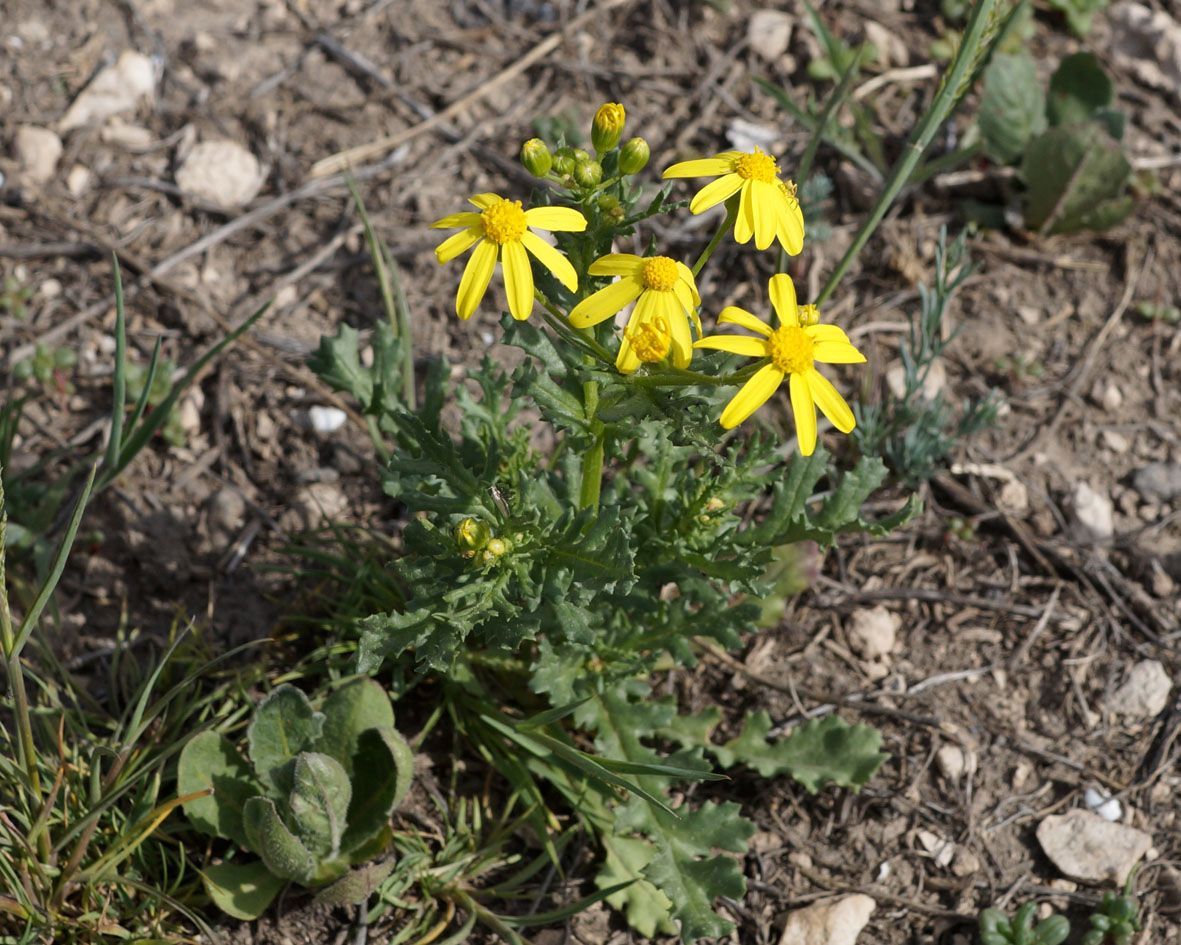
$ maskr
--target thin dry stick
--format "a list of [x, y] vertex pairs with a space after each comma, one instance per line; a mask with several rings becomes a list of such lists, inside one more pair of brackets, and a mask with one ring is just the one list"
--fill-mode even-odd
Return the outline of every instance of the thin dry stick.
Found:
[[569, 35], [595, 18], [631, 0], [605, 0], [601, 4], [569, 22], [563, 29], [541, 41], [522, 57], [475, 90], [424, 121], [391, 135], [337, 153], [314, 163], [309, 176], [313, 179], [342, 171], [358, 162], [370, 160], [446, 122], [496, 88], [518, 75], [559, 46]]

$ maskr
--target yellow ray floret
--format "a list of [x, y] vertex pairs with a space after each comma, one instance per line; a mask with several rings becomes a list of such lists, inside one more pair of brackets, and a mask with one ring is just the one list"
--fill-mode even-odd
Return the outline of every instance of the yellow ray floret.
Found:
[[734, 225], [734, 236], [737, 243], [744, 244], [754, 237], [757, 249], [767, 249], [776, 238], [790, 256], [801, 252], [804, 236], [804, 222], [793, 181], [780, 181], [778, 166], [773, 158], [756, 147], [752, 153], [733, 151], [723, 152], [712, 158], [687, 161], [672, 165], [663, 172], [662, 178], [715, 176], [719, 178], [708, 184], [695, 195], [690, 204], [691, 213], [697, 214], [738, 194], [737, 214]]
[[528, 254], [532, 255], [571, 291], [577, 290], [577, 276], [572, 264], [558, 251], [531, 230], [580, 232], [586, 229], [586, 219], [577, 209], [545, 206], [523, 210], [520, 201], [511, 201], [490, 192], [472, 197], [470, 201], [481, 212], [463, 212], [449, 215], [431, 224], [431, 228], [463, 228], [436, 248], [435, 253], [440, 263], [446, 263], [475, 245], [475, 249], [466, 265], [457, 294], [456, 311], [461, 319], [470, 319], [485, 294], [497, 260], [501, 262], [510, 312], [517, 321], [528, 318], [533, 308], [534, 282]]
[[[696, 311], [700, 301], [692, 271], [682, 263], [665, 256], [641, 257], [629, 254], [607, 254], [591, 264], [587, 271], [593, 275], [622, 277], [578, 303], [570, 314], [570, 321], [576, 328], [586, 328], [610, 318], [631, 302], [636, 302], [623, 336], [616, 362], [617, 369], [623, 373], [634, 372], [652, 349], [649, 342], [651, 336], [642, 329], [651, 323], [660, 332], [659, 321], [663, 321], [674, 366], [684, 369], [690, 364], [693, 345], [689, 322], [693, 321], [700, 337], [702, 328]], [[637, 354], [636, 341], [641, 339], [642, 352]]]
[[769, 294], [780, 325], [777, 329], [745, 310], [732, 306], [725, 308], [718, 318], [718, 324], [733, 324], [757, 333], [758, 337], [734, 335], [711, 335], [697, 342], [694, 347], [714, 349], [767, 360], [728, 403], [720, 418], [721, 425], [728, 430], [744, 421], [769, 399], [787, 376], [801, 454], [808, 456], [814, 452], [817, 436], [815, 409], [819, 408], [839, 431], [847, 434], [855, 427], [855, 419], [849, 406], [829, 381], [816, 370], [815, 363], [860, 363], [866, 360], [841, 329], [833, 325], [818, 324], [819, 313], [815, 306], [799, 306], [791, 277], [779, 273], [770, 279]]

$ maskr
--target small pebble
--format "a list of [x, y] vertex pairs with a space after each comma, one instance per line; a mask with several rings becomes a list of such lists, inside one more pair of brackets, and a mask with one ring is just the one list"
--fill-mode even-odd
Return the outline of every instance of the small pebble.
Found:
[[1173, 463], [1155, 462], [1139, 469], [1133, 475], [1133, 486], [1147, 502], [1167, 503], [1181, 493], [1181, 465]]
[[335, 432], [341, 428], [347, 419], [347, 414], [339, 408], [315, 405], [309, 408], [307, 412], [309, 421], [312, 429], [321, 434], [329, 434]]
[[1111, 797], [1108, 793], [1092, 788], [1087, 788], [1084, 793], [1084, 801], [1088, 807], [1105, 820], [1112, 822], [1118, 822], [1122, 815], [1122, 808], [1118, 799]]

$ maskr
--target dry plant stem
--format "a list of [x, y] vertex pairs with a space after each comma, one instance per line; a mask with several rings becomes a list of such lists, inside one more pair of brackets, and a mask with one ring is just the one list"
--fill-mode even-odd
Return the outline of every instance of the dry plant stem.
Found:
[[990, 21], [997, 0], [981, 0], [974, 5], [957, 51], [930, 106], [908, 142], [903, 155], [896, 164], [875, 206], [815, 300], [815, 304], [821, 305], [828, 299], [853, 261], [880, 224], [890, 206], [910, 177], [920, 158], [959, 99], [962, 85], [968, 81], [977, 62], [977, 53]]

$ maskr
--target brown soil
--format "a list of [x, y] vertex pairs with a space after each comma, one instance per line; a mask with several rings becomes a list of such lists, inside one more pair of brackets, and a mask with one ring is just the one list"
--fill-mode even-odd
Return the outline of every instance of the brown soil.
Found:
[[[382, 313], [359, 222], [340, 178], [310, 184], [315, 161], [391, 135], [400, 141], [354, 162], [367, 207], [400, 266], [414, 320], [416, 358], [472, 363], [490, 346], [497, 312], [488, 304], [466, 325], [452, 314], [458, 268], [436, 265], [429, 221], [459, 209], [459, 196], [491, 189], [526, 197], [531, 180], [512, 160], [534, 116], [565, 116], [583, 128], [600, 101], [625, 102], [630, 129], [651, 142], [655, 169], [678, 157], [721, 150], [745, 123], [761, 127], [789, 168], [808, 139], [750, 80], [758, 75], [801, 89], [815, 45], [800, 7], [787, 55], [765, 62], [748, 39], [752, 0], [731, 0], [726, 14], [705, 3], [437, 0], [79, 0], [73, 3], [7, 0], [0, 26], [0, 129], [7, 145], [20, 124], [52, 126], [94, 72], [129, 47], [154, 57], [161, 74], [154, 103], [122, 118], [143, 132], [70, 131], [54, 177], [36, 185], [0, 150], [0, 273], [35, 289], [24, 320], [0, 310], [0, 354], [40, 340], [78, 352], [78, 367], [35, 397], [22, 430], [20, 456], [33, 458], [62, 443], [95, 447], [109, 400], [112, 250], [125, 268], [132, 357], [145, 363], [156, 340], [182, 366], [267, 298], [276, 302], [249, 338], [211, 366], [184, 407], [185, 445], [153, 444], [119, 483], [97, 500], [88, 526], [101, 530], [66, 583], [64, 658], [85, 661], [108, 644], [125, 607], [146, 638], [163, 637], [177, 615], [195, 614], [220, 646], [265, 638], [282, 608], [270, 601], [283, 579], [249, 567], [323, 515], [373, 525], [391, 510], [374, 479], [372, 450], [357, 424], [320, 436], [307, 423], [307, 407], [337, 402], [303, 365], [321, 336], [344, 322], [367, 331]], [[859, 795], [830, 791], [811, 798], [794, 784], [741, 775], [724, 787], [760, 825], [745, 868], [751, 885], [744, 903], [722, 904], [740, 927], [734, 942], [778, 942], [783, 913], [835, 890], [862, 890], [878, 902], [861, 942], [968, 944], [977, 910], [1042, 895], [1075, 917], [1096, 892], [1063, 881], [1032, 835], [1044, 815], [1080, 805], [1087, 786], [1111, 789], [1155, 845], [1140, 878], [1148, 918], [1139, 943], [1178, 943], [1180, 702], [1134, 724], [1111, 715], [1106, 703], [1137, 660], [1156, 659], [1181, 680], [1181, 533], [1176, 506], [1143, 498], [1130, 477], [1151, 461], [1181, 462], [1178, 330], [1137, 317], [1133, 303], [1181, 298], [1181, 169], [1162, 162], [1159, 192], [1112, 232], [1046, 239], [984, 231], [969, 242], [980, 271], [955, 301], [947, 386], [955, 399], [999, 388], [1008, 406], [995, 428], [964, 444], [954, 466], [923, 490], [924, 516], [888, 540], [848, 539], [829, 553], [814, 587], [794, 601], [782, 629], [728, 661], [713, 659], [678, 685], [733, 712], [765, 707], [781, 727], [817, 708], [791, 685], [861, 698], [841, 714], [882, 728], [891, 760]], [[869, 353], [878, 377], [896, 360], [899, 324], [917, 305], [916, 283], [929, 282], [938, 227], [960, 228], [958, 182], [940, 178], [903, 197], [829, 309]], [[173, 184], [178, 159], [194, 141], [224, 137], [249, 146], [267, 172], [262, 191], [245, 210], [227, 212], [187, 198]], [[1114, 71], [1132, 156], [1149, 160], [1181, 150], [1175, 102], [1120, 71], [1102, 15], [1088, 43]], [[828, 4], [826, 22], [852, 40], [871, 16], [900, 39], [892, 66], [921, 65], [943, 27], [931, 3]], [[794, 275], [814, 292], [863, 218], [866, 181], [822, 147], [818, 164], [837, 180], [829, 242], [807, 246]], [[768, 261], [729, 246], [700, 289], [713, 306], [760, 303]], [[888, 154], [896, 152], [934, 84], [895, 76], [867, 101]], [[875, 666], [852, 655], [846, 633], [852, 611], [881, 604], [901, 618], [898, 647]], [[251, 941], [334, 941], [349, 916], [320, 916], [311, 939], [305, 911], [256, 926]], [[618, 919], [598, 909], [566, 928], [537, 933], [537, 943], [633, 941]], [[1079, 526], [1071, 499], [1082, 482], [1114, 504], [1114, 537], [1100, 542]], [[1045, 68], [1082, 45], [1041, 10], [1033, 49]], [[657, 236], [686, 256], [700, 245], [705, 229], [682, 218]], [[970, 771], [950, 781], [933, 766], [938, 748], [961, 746]], [[977, 185], [991, 188], [994, 169], [979, 164]], [[69, 174], [80, 165], [90, 178], [70, 191]], [[550, 52], [514, 67], [551, 37]], [[931, 841], [955, 845], [950, 860]]]

